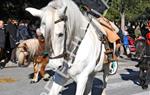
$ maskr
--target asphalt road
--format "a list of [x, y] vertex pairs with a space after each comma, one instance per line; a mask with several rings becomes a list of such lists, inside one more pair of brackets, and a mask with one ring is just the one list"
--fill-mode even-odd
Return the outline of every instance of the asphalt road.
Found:
[[[0, 70], [0, 95], [48, 95], [46, 94], [50, 91], [48, 90], [51, 86], [51, 79], [48, 81], [41, 80], [37, 83], [33, 84], [30, 83], [33, 72], [32, 65], [30, 67], [24, 68], [17, 67], [17, 65], [12, 63], [8, 63], [5, 69]], [[138, 84], [138, 68], [136, 68], [133, 66], [137, 63], [136, 62], [128, 60], [120, 60], [119, 63], [119, 67], [118, 71], [115, 75], [109, 76], [108, 84], [106, 90], [106, 94], [109, 95], [150, 95], [150, 87], [146, 90], [141, 89], [141, 88]], [[100, 79], [102, 79], [101, 73], [98, 73], [95, 78], [94, 81], [92, 93], [92, 95], [100, 95], [101, 92], [102, 82]], [[68, 82], [63, 89], [63, 91], [59, 94], [62, 95], [73, 95], [75, 94], [75, 90], [76, 84], [71, 80], [68, 81]]]

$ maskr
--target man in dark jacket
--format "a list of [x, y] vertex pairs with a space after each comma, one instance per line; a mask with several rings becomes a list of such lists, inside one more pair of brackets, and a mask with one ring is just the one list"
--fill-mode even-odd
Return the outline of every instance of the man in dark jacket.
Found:
[[[4, 29], [4, 23], [1, 19], [0, 22], [0, 67], [1, 69], [5, 67], [6, 63], [8, 62], [7, 59], [7, 55], [5, 49], [6, 51], [5, 46], [6, 38], [5, 34], [6, 36]], [[2, 62], [2, 60], [3, 60], [3, 61]]]
[[[139, 77], [140, 85], [141, 85], [143, 89], [147, 89], [148, 87], [149, 82], [150, 84], [150, 57], [149, 59], [150, 53], [150, 32], [146, 34], [146, 39], [144, 40], [138, 40], [140, 41], [140, 45], [138, 46], [137, 44], [138, 48], [137, 46], [138, 50], [138, 52], [136, 54], [138, 58], [139, 61], [137, 65], [134, 66], [139, 67], [140, 71], [139, 72]], [[141, 46], [142, 44], [142, 48]]]
[[15, 56], [16, 52], [15, 54], [16, 40], [17, 26], [15, 24], [13, 19], [9, 19], [8, 21], [8, 25], [6, 27], [6, 31], [9, 35], [10, 49], [11, 56], [10, 60], [14, 62], [15, 62]]
[[0, 48], [3, 48], [4, 50], [5, 46], [5, 35], [3, 22], [4, 21], [0, 20]]

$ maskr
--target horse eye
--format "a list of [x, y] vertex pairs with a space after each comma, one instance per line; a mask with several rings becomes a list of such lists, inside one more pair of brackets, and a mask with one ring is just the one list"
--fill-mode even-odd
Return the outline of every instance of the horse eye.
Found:
[[63, 35], [63, 33], [59, 33], [58, 36], [58, 37], [62, 37]]

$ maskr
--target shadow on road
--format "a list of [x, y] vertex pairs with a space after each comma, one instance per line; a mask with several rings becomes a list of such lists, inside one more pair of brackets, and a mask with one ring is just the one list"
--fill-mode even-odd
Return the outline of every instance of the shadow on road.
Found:
[[130, 74], [120, 74], [122, 79], [127, 81], [130, 80], [134, 83], [134, 84], [139, 85], [138, 81], [139, 77], [138, 79], [138, 74], [139, 72], [138, 71], [134, 71], [131, 69], [126, 69], [126, 71]]
[[[95, 78], [93, 82], [92, 93], [92, 95], [101, 95], [102, 91], [103, 91], [102, 86], [103, 85], [102, 81], [96, 78]], [[64, 89], [61, 93], [61, 95], [75, 95], [76, 87], [76, 83], [74, 82], [65, 86], [65, 91]], [[81, 85], [82, 85], [82, 84], [81, 83]]]
[[[46, 70], [45, 73], [50, 74], [48, 75], [53, 76], [54, 75], [54, 71], [50, 70]], [[32, 73], [28, 75], [28, 78], [31, 79], [33, 78], [34, 74], [35, 73]], [[40, 75], [39, 73], [38, 82], [40, 81], [42, 77]]]

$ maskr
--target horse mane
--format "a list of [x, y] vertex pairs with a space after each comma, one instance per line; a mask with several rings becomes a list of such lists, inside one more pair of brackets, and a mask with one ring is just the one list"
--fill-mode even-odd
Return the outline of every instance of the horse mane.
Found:
[[[81, 12], [77, 5], [71, 0], [55, 0], [51, 2], [44, 8], [47, 12], [48, 11], [52, 11], [56, 8], [60, 9], [63, 5], [63, 7], [67, 7], [66, 14], [65, 14], [67, 17], [66, 25], [67, 39], [68, 39], [66, 44], [67, 44], [68, 47], [69, 45], [68, 49], [72, 47], [70, 44], [71, 44], [71, 42], [76, 40], [76, 36], [78, 39], [82, 39], [84, 37], [86, 28], [88, 23], [89, 22], [85, 16], [84, 18], [84, 16]], [[48, 43], [45, 44], [48, 46], [46, 47], [51, 46], [47, 44], [51, 43], [48, 41], [50, 41], [50, 35], [47, 31], [46, 37], [47, 35], [46, 39], [46, 43], [47, 41]], [[54, 27], [54, 22], [52, 19], [50, 26], [52, 28], [53, 25]], [[83, 22], [86, 23], [87, 23], [87, 24], [83, 24]], [[48, 10], [45, 9], [48, 8], [50, 9]]]

